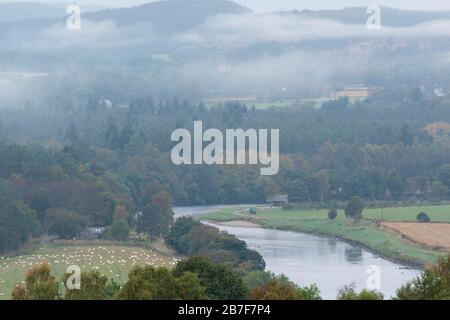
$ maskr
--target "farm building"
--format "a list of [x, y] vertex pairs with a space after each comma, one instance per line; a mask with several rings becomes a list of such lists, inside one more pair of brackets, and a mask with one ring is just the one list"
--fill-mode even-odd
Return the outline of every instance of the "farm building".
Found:
[[288, 195], [277, 195], [273, 197], [268, 199], [268, 203], [269, 202], [271, 206], [276, 207], [281, 207], [284, 205], [288, 204]]
[[86, 228], [81, 232], [80, 237], [83, 240], [95, 240], [100, 238], [104, 232], [106, 228], [104, 227], [90, 227]]

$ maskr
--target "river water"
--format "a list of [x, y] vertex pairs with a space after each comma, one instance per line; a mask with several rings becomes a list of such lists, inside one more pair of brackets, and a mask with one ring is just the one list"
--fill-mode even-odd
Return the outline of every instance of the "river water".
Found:
[[[297, 284], [301, 286], [316, 284], [319, 288], [324, 299], [335, 299], [338, 291], [342, 286], [354, 284], [358, 290], [366, 288], [372, 289], [376, 288], [384, 294], [386, 299], [395, 295], [395, 290], [420, 274], [420, 270], [410, 269], [377, 256], [357, 246], [335, 239], [295, 232], [283, 231], [271, 229], [240, 227], [220, 225], [213, 225], [229, 233], [246, 242], [249, 248], [256, 250], [261, 254], [266, 262], [266, 270], [279, 274], [284, 274]], [[202, 207], [174, 208], [176, 217], [187, 215], [197, 215], [217, 210], [227, 206], [206, 206]]]

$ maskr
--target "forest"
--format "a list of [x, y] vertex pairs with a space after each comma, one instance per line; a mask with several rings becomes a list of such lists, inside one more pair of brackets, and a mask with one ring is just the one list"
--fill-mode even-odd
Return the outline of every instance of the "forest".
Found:
[[[5, 223], [0, 226], [1, 251], [15, 250], [30, 237], [48, 231], [63, 238], [71, 238], [86, 226], [108, 226], [121, 219], [131, 227], [146, 228], [135, 216], [139, 211], [149, 227], [155, 221], [165, 221], [150, 232], [156, 237], [166, 234], [173, 218], [163, 214], [173, 205], [264, 203], [270, 195], [287, 194], [291, 202], [306, 206], [330, 207], [356, 196], [368, 202], [423, 203], [438, 203], [448, 198], [450, 185], [450, 101], [445, 97], [436, 97], [420, 88], [399, 87], [380, 90], [364, 101], [351, 103], [346, 97], [326, 102], [318, 109], [310, 106], [258, 109], [251, 105], [232, 103], [211, 107], [187, 101], [155, 101], [149, 97], [134, 98], [128, 106], [110, 106], [92, 97], [66, 96], [62, 94], [48, 96], [45, 101], [29, 102], [21, 108], [13, 107], [0, 109], [0, 164], [2, 219]], [[170, 139], [171, 132], [177, 128], [191, 128], [195, 120], [202, 120], [205, 128], [280, 128], [280, 173], [272, 177], [261, 177], [258, 165], [176, 166], [170, 162], [170, 151], [174, 144]], [[72, 221], [72, 228], [66, 228], [64, 221]]]

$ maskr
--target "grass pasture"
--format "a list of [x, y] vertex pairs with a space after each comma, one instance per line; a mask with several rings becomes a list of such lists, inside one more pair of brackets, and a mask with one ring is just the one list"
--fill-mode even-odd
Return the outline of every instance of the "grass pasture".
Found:
[[[391, 221], [416, 221], [416, 217], [420, 212], [424, 212], [428, 214], [432, 222], [441, 222], [450, 223], [450, 205], [442, 205], [440, 206], [422, 206], [404, 207], [388, 208], [384, 208], [383, 211], [384, 220]], [[370, 219], [377, 220], [381, 220], [382, 214], [382, 208], [378, 209], [366, 209], [364, 212], [364, 217]]]
[[55, 276], [59, 279], [62, 277], [68, 267], [72, 265], [76, 265], [80, 267], [82, 271], [98, 270], [107, 277], [114, 280], [119, 283], [126, 281], [129, 271], [134, 267], [138, 265], [144, 266], [146, 265], [171, 267], [176, 264], [177, 259], [162, 253], [157, 248], [151, 249], [135, 247], [112, 245], [70, 245], [49, 243], [29, 254], [13, 257], [0, 257], [0, 300], [10, 299], [10, 294], [16, 283], [23, 281], [28, 270], [34, 266], [47, 262], [49, 263]]

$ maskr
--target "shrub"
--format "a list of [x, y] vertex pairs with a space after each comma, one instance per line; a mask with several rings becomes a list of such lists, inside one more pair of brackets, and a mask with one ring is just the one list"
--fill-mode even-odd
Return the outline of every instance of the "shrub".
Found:
[[337, 300], [383, 300], [384, 298], [383, 294], [377, 291], [364, 289], [359, 293], [356, 292], [355, 286], [353, 283], [352, 285], [346, 286], [340, 289], [338, 293]]
[[334, 208], [333, 208], [329, 210], [328, 214], [328, 218], [331, 220], [337, 219], [336, 218], [338, 214], [337, 210]]
[[430, 222], [431, 220], [427, 213], [423, 212], [422, 212], [418, 214], [416, 218], [418, 222]]

